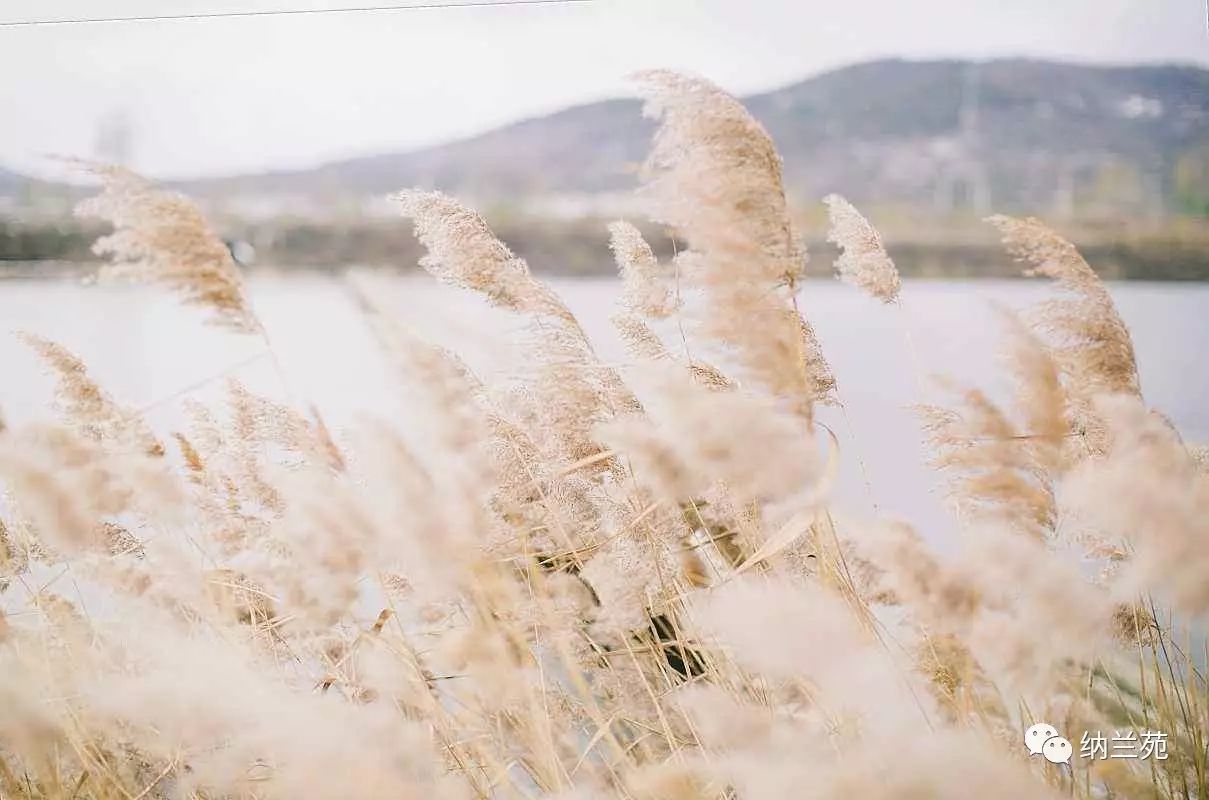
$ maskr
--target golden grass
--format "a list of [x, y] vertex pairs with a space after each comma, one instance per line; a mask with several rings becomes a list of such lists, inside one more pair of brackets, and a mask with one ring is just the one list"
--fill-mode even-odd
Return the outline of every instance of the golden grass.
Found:
[[[349, 281], [406, 388], [411, 415], [398, 426], [372, 422], [334, 437], [318, 415], [260, 398], [233, 382], [223, 408], [189, 404], [190, 429], [161, 436], [97, 385], [76, 357], [48, 340], [26, 337], [59, 378], [61, 425], [0, 429], [0, 798], [624, 798], [628, 800], [839, 798], [1205, 797], [1209, 700], [1203, 627], [1209, 607], [1209, 476], [1204, 458], [1143, 403], [1129, 334], [1097, 276], [1069, 244], [1035, 220], [995, 219], [1013, 250], [1067, 292], [1029, 316], [1005, 315], [1007, 368], [1018, 389], [1011, 408], [955, 381], [956, 407], [923, 409], [923, 423], [965, 534], [956, 551], [938, 551], [903, 520], [846, 521], [828, 495], [841, 452], [812, 409], [844, 398], [797, 300], [805, 254], [786, 211], [778, 157], [767, 135], [734, 100], [703, 80], [661, 72], [640, 77], [661, 126], [645, 171], [651, 213], [689, 247], [662, 264], [630, 223], [610, 227], [624, 290], [616, 321], [636, 363], [624, 372], [600, 360], [573, 314], [473, 212], [441, 193], [405, 192], [397, 198], [429, 252], [423, 264], [436, 278], [484, 295], [525, 322], [515, 350], [536, 366], [527, 385], [506, 391], [483, 383], [452, 353], [418, 338], [381, 308], [370, 285]], [[263, 336], [231, 260], [187, 200], [109, 171], [106, 193], [84, 209], [111, 218], [119, 231], [102, 245], [130, 276], [166, 285], [231, 329]], [[841, 198], [829, 199], [841, 276], [889, 303], [904, 290], [873, 226]], [[1167, 760], [1079, 758], [1080, 732], [1164, 731]], [[1027, 757], [1022, 731], [1044, 719], [1075, 742], [1070, 768]], [[682, 341], [669, 346], [648, 323], [679, 321]]]

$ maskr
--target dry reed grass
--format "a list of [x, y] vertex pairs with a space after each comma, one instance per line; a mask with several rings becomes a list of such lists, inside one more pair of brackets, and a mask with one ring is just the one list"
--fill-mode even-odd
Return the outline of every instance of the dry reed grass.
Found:
[[[995, 219], [1012, 249], [1068, 292], [1025, 318], [1005, 314], [1006, 364], [1018, 390], [1011, 408], [955, 383], [957, 406], [924, 409], [925, 427], [965, 531], [957, 551], [939, 551], [903, 521], [835, 522], [827, 493], [838, 452], [811, 417], [814, 404], [842, 400], [814, 333], [795, 305], [805, 256], [790, 225], [773, 142], [738, 103], [703, 80], [658, 71], [640, 77], [660, 127], [646, 171], [652, 212], [690, 247], [663, 265], [629, 223], [610, 228], [625, 292], [616, 320], [638, 364], [624, 373], [600, 361], [574, 315], [473, 212], [441, 193], [405, 192], [398, 199], [429, 253], [422, 265], [438, 279], [482, 294], [526, 321], [515, 349], [535, 366], [522, 386], [503, 391], [484, 384], [451, 353], [419, 339], [376, 303], [371, 287], [352, 284], [406, 390], [425, 448], [387, 423], [367, 424], [337, 442], [320, 419], [231, 385], [224, 408], [190, 405], [190, 430], [171, 432], [168, 454], [148, 424], [99, 388], [73, 354], [33, 335], [26, 339], [59, 376], [62, 424], [0, 431], [0, 798], [623, 798], [630, 800], [837, 798], [1205, 797], [1208, 702], [1202, 632], [1208, 605], [1209, 477], [1203, 459], [1142, 403], [1131, 342], [1106, 290], [1072, 246], [1034, 220]], [[105, 193], [82, 210], [112, 220], [118, 232], [99, 243], [128, 273], [166, 284], [231, 328], [260, 332], [233, 264], [188, 201], [107, 169]], [[1042, 718], [1075, 738], [1081, 729], [1154, 729], [1168, 732], [1170, 757], [1162, 762], [1075, 760], [1068, 770], [1027, 759], [1021, 731]], [[830, 199], [840, 275], [887, 302], [899, 297], [900, 281], [873, 227], [842, 199]], [[686, 322], [683, 342], [669, 346], [649, 323], [667, 318]]]

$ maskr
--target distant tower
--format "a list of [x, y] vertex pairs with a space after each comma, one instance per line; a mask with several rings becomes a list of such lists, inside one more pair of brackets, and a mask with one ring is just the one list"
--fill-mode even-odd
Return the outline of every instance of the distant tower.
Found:
[[94, 145], [94, 157], [101, 162], [129, 166], [133, 153], [133, 129], [128, 113], [121, 109], [111, 111], [102, 117], [97, 124]]
[[990, 182], [982, 158], [980, 119], [980, 72], [978, 64], [968, 64], [963, 71], [959, 102], [958, 129], [954, 138], [957, 145], [955, 158], [942, 167], [936, 191], [937, 207], [947, 212], [959, 209], [971, 211], [980, 216], [989, 213], [991, 206]]
[[969, 193], [967, 198], [969, 206], [977, 215], [984, 215], [990, 212], [991, 206], [991, 197], [990, 186], [982, 156], [980, 120], [980, 105], [981, 77], [980, 68], [977, 63], [971, 63], [964, 69], [960, 111], [960, 117], [962, 150], [966, 160], [965, 171]]
[[977, 64], [972, 63], [967, 65], [963, 71], [963, 79], [959, 114], [961, 137], [965, 142], [972, 143], [977, 141], [979, 130], [979, 109], [980, 75]]

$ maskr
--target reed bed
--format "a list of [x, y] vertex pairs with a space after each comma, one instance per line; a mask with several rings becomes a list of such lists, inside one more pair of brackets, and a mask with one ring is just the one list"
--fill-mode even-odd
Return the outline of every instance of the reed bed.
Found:
[[[632, 356], [623, 368], [603, 362], [566, 304], [470, 209], [442, 193], [403, 190], [396, 199], [428, 253], [421, 264], [435, 279], [482, 295], [523, 323], [511, 347], [533, 367], [522, 386], [489, 386], [439, 343], [423, 341], [382, 307], [363, 279], [349, 279], [408, 400], [409, 416], [332, 433], [316, 412], [255, 395], [233, 380], [217, 408], [187, 401], [188, 427], [160, 432], [98, 385], [77, 356], [30, 331], [25, 338], [57, 378], [60, 422], [0, 429], [0, 798], [526, 798], [660, 800], [779, 800], [783, 798], [1205, 798], [1208, 691], [1204, 626], [1209, 599], [1209, 460], [1144, 403], [1129, 333], [1099, 278], [1071, 244], [1034, 219], [993, 218], [1010, 252], [1053, 283], [1052, 299], [1026, 314], [1002, 312], [1005, 378], [1016, 388], [1010, 403], [947, 376], [948, 404], [919, 408], [920, 429], [962, 532], [956, 547], [943, 549], [901, 517], [861, 518], [831, 504], [831, 486], [849, 446], [815, 418], [818, 405], [844, 405], [843, 387], [797, 303], [806, 253], [786, 207], [780, 160], [768, 135], [738, 102], [701, 78], [655, 71], [637, 77], [658, 126], [640, 188], [653, 220], [688, 246], [663, 263], [630, 221], [609, 228], [623, 290], [614, 321]], [[215, 324], [271, 345], [230, 256], [189, 201], [121, 170], [100, 169], [104, 192], [79, 210], [115, 226], [97, 246], [116, 275], [159, 284], [205, 310]], [[897, 309], [908, 295], [873, 225], [841, 197], [828, 197], [839, 277]], [[1167, 758], [1090, 758], [1077, 754], [1083, 732], [1164, 733]], [[1056, 726], [1077, 750], [1067, 765], [1028, 755], [1023, 731], [1039, 721]], [[659, 335], [672, 320], [679, 340]]]

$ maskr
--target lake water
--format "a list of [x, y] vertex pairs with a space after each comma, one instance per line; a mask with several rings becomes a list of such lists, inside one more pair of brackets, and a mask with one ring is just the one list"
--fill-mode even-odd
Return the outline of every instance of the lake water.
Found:
[[[220, 376], [235, 375], [256, 392], [317, 406], [334, 429], [347, 428], [364, 414], [406, 421], [408, 402], [388, 367], [348, 285], [340, 277], [263, 277], [250, 281], [257, 313], [268, 328], [276, 363], [260, 339], [232, 334], [202, 324], [202, 315], [156, 289], [125, 286], [89, 286], [57, 281], [0, 281], [0, 409], [11, 423], [49, 416], [53, 385], [29, 350], [7, 332], [23, 329], [58, 341], [80, 354], [98, 381], [124, 404], [144, 409], [155, 428], [169, 430], [181, 424], [180, 401], [187, 396], [216, 402], [222, 395]], [[839, 282], [808, 282], [802, 294], [803, 309], [815, 326], [838, 379], [844, 411], [826, 409], [821, 416], [840, 436], [843, 455], [836, 507], [840, 512], [863, 517], [874, 509], [906, 516], [927, 532], [938, 533], [952, 527], [935, 491], [936, 477], [926, 469], [912, 404], [938, 398], [927, 377], [938, 373], [1002, 394], [1007, 388], [996, 358], [1001, 334], [993, 303], [1022, 308], [1048, 295], [1044, 282], [906, 282], [902, 307], [884, 307]], [[1166, 413], [1189, 441], [1209, 442], [1209, 284], [1112, 284], [1111, 290], [1134, 336], [1147, 402]], [[524, 370], [509, 344], [509, 334], [519, 327], [515, 319], [486, 305], [474, 295], [438, 286], [424, 275], [373, 278], [375, 291], [403, 322], [428, 339], [451, 346], [485, 379], [506, 379]], [[604, 360], [625, 367], [624, 352], [607, 319], [614, 311], [618, 283], [607, 280], [554, 280], [553, 284], [582, 322]]]

